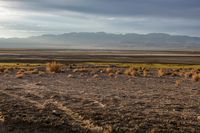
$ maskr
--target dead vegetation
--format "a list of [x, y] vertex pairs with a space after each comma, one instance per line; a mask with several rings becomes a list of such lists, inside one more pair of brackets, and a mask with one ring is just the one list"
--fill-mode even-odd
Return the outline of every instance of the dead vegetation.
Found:
[[131, 68], [126, 69], [124, 73], [125, 75], [134, 76], [134, 77], [138, 76], [137, 68], [133, 67], [129, 67]]
[[200, 75], [198, 74], [193, 74], [192, 76], [192, 80], [196, 82], [199, 81], [200, 77]]
[[[86, 65], [74, 65], [76, 64], [68, 65], [64, 65], [55, 61], [53, 61], [48, 63], [44, 66], [40, 65], [34, 66], [30, 64], [23, 65], [21, 64], [17, 64], [10, 66], [0, 66], [0, 74], [11, 74], [15, 71], [15, 77], [21, 79], [29, 75], [37, 75], [39, 76], [44, 75], [47, 73], [58, 73], [66, 71], [70, 72], [68, 71], [74, 72], [70, 74], [68, 74], [69, 79], [70, 78], [75, 77], [74, 74], [73, 73], [78, 73], [81, 78], [85, 75], [90, 75], [94, 78], [101, 77], [101, 74], [105, 74], [106, 76], [114, 78], [118, 78], [121, 75], [126, 75], [132, 77], [147, 77], [145, 78], [157, 76], [158, 77], [170, 77], [178, 78], [186, 80], [190, 80], [196, 82], [200, 81], [200, 69], [198, 68], [155, 68], [141, 67], [137, 67], [134, 65], [127, 67], [117, 67], [113, 65], [115, 67], [111, 67], [111, 65], [107, 67], [103, 67], [95, 66], [90, 65], [89, 67]], [[176, 86], [180, 86], [180, 84], [184, 81], [175, 79], [176, 85]], [[70, 65], [70, 70], [69, 68]]]
[[176, 84], [175, 82], [176, 87], [179, 87], [184, 80], [183, 79], [180, 79], [176, 80]]
[[62, 64], [59, 63], [55, 61], [52, 61], [54, 62], [47, 63], [46, 68], [47, 72], [56, 73], [62, 72], [61, 71]]
[[[84, 102], [84, 104], [76, 104], [74, 111], [77, 108], [82, 109], [82, 107], [86, 107], [87, 115], [91, 113], [92, 118], [95, 115], [94, 122], [97, 118], [99, 123], [100, 123], [102, 119], [108, 118], [108, 122], [109, 121], [117, 117], [109, 118], [108, 116], [112, 115], [113, 112], [102, 118], [106, 107], [112, 102], [117, 106], [113, 106], [110, 110], [114, 107], [118, 107], [119, 103], [122, 108], [128, 107], [126, 103], [120, 102], [129, 99], [133, 99], [137, 96], [135, 93], [147, 95], [143, 92], [143, 88], [147, 85], [151, 86], [146, 88], [148, 93], [150, 88], [155, 90], [150, 93], [162, 91], [160, 98], [162, 101], [163, 95], [167, 92], [171, 93], [170, 97], [176, 93], [185, 89], [185, 82], [189, 83], [193, 86], [198, 85], [200, 80], [200, 75], [198, 69], [186, 69], [180, 68], [176, 69], [166, 68], [152, 68], [129, 66], [131, 67], [119, 67], [115, 68], [102, 66], [95, 67], [97, 66], [72, 65], [74, 66], [68, 70], [68, 66], [62, 65], [57, 62], [51, 62], [46, 65], [44, 65], [42, 69], [39, 67], [33, 67], [29, 66], [25, 68], [1, 68], [0, 70], [2, 78], [6, 74], [12, 74], [12, 80], [23, 83], [25, 80], [30, 81], [37, 79], [41, 80], [48, 79], [45, 83], [42, 82], [37, 84], [34, 83], [33, 89], [36, 88], [36, 92], [43, 88], [47, 89], [51, 88], [53, 91], [58, 88], [56, 85], [63, 86], [62, 90], [64, 91], [67, 89], [74, 89], [78, 88], [80, 83], [81, 83], [79, 92], [77, 96], [81, 94], [88, 96], [93, 94], [87, 93], [92, 91], [97, 88], [97, 93], [95, 96], [99, 96], [99, 93], [105, 92], [105, 99], [95, 98], [102, 101], [103, 106], [96, 105], [100, 101], [96, 102], [91, 102], [90, 99], [79, 98], [75, 99], [76, 97], [71, 101], [67, 104], [73, 104], [75, 105], [74, 101], [79, 102]], [[89, 128], [91, 132], [102, 132], [104, 133], [117, 132], [116, 129], [109, 125], [106, 129], [104, 126], [92, 126], [92, 129], [90, 126]], [[104, 111], [103, 113], [92, 114], [89, 109], [88, 112], [89, 105], [98, 107]], [[71, 98], [69, 94], [69, 98], [67, 93], [77, 93], [74, 91], [66, 91], [66, 96], [55, 97], [54, 100], [59, 100], [63, 101]], [[110, 93], [109, 89], [112, 89], [113, 84], [116, 84], [114, 92], [118, 89], [121, 93], [115, 93], [115, 95], [110, 95], [106, 96], [106, 90]], [[53, 115], [59, 116], [59, 112], [55, 111], [53, 107]], [[85, 91], [84, 88], [90, 83], [89, 91]], [[32, 91], [32, 87], [31, 89], [24, 89], [28, 92], [29, 96]], [[129, 118], [120, 118], [120, 121], [123, 120], [127, 122]], [[139, 87], [132, 93], [131, 91], [137, 86]], [[134, 110], [136, 111], [128, 114], [131, 116], [138, 110]], [[3, 116], [1, 119], [1, 112], [0, 114], [0, 122], [3, 121]], [[39, 77], [39, 74], [44, 75], [44, 78]], [[118, 88], [118, 82], [121, 82], [121, 86]], [[63, 74], [56, 74], [62, 70]], [[131, 88], [125, 92], [124, 90], [129, 87]], [[140, 106], [141, 109], [143, 105], [139, 104], [135, 106]], [[52, 74], [46, 73], [46, 70], [52, 73]], [[46, 89], [45, 91], [40, 91], [43, 93], [47, 93]], [[125, 98], [126, 96], [128, 97], [131, 92], [130, 98]], [[64, 102], [59, 105], [65, 106]], [[159, 89], [160, 90], [156, 90], [157, 84]], [[104, 85], [108, 86], [105, 90]], [[87, 105], [88, 100], [91, 104]], [[54, 86], [48, 86], [48, 83], [52, 85]], [[69, 83], [72, 85], [68, 88]], [[86, 106], [78, 107], [85, 104]], [[34, 99], [42, 99], [37, 97]], [[123, 114], [127, 114], [127, 112], [123, 112]], [[135, 109], [135, 107], [130, 109], [131, 110]], [[45, 94], [46, 98], [49, 96]], [[120, 114], [118, 117], [123, 116]], [[85, 87], [84, 84], [88, 84]], [[53, 95], [56, 92], [52, 92]], [[169, 101], [175, 101], [174, 99]], [[56, 106], [59, 103], [55, 103]], [[131, 103], [130, 107], [133, 107]], [[166, 120], [166, 117], [162, 119]], [[23, 88], [28, 88], [27, 86]], [[168, 91], [171, 89], [173, 91]], [[109, 102], [105, 104], [108, 100]], [[115, 110], [118, 111], [118, 108]], [[44, 85], [40, 85], [43, 83]], [[95, 86], [99, 85], [99, 87]], [[102, 92], [102, 88], [104, 89]], [[156, 93], [156, 97], [158, 97]], [[94, 112], [97, 110], [96, 108]], [[91, 83], [96, 82], [93, 84]], [[169, 97], [165, 98], [168, 99]], [[17, 80], [14, 79], [17, 78]]]
[[146, 77], [148, 76], [149, 70], [145, 69], [143, 71], [143, 76]]
[[158, 73], [157, 71], [158, 75], [158, 77], [160, 77], [165, 76], [166, 72], [165, 73], [165, 69], [158, 69]]

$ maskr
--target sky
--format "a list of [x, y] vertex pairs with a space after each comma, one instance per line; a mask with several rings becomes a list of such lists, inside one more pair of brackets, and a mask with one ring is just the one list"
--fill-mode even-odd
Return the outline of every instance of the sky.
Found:
[[194, 36], [200, 36], [200, 0], [0, 0], [0, 37], [10, 38], [11, 37], [22, 37], [35, 36], [45, 34], [59, 34], [73, 32], [97, 32], [120, 33], [137, 33], [141, 34], [154, 33], [164, 33]]

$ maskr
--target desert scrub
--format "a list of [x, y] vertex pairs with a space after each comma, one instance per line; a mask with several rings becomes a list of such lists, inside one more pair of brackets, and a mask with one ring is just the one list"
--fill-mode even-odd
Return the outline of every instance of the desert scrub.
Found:
[[59, 63], [55, 61], [52, 62], [48, 63], [47, 62], [46, 69], [47, 71], [53, 73], [57, 73], [61, 72], [61, 70], [62, 64]]
[[193, 74], [192, 76], [192, 80], [196, 82], [199, 81], [200, 77], [200, 75], [198, 74]]
[[137, 76], [138, 74], [137, 69], [135, 67], [131, 67], [127, 69], [126, 69], [124, 73], [126, 75], [133, 76]]
[[178, 87], [179, 87], [183, 81], [183, 79], [178, 79], [177, 81], [176, 79], [175, 86]]
[[105, 71], [108, 73], [115, 73], [115, 70], [114, 69], [109, 67], [110, 68], [106, 68]]
[[143, 69], [143, 76], [146, 77], [148, 76], [149, 70], [145, 69]]
[[166, 76], [165, 75], [166, 73], [164, 69], [158, 69], [158, 77]]

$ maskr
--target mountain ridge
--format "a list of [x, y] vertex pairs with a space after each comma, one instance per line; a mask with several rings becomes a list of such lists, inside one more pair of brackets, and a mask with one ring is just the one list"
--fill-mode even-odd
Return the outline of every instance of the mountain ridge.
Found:
[[90, 48], [103, 49], [131, 49], [146, 50], [159, 49], [163, 50], [178, 49], [200, 49], [200, 37], [194, 37], [183, 35], [172, 35], [164, 33], [160, 33], [138, 34], [134, 33], [118, 34], [102, 32], [69, 32], [71, 33], [55, 34], [46, 34], [39, 36], [35, 36], [24, 38], [0, 38], [0, 48], [67, 48], [75, 48], [86, 49]]

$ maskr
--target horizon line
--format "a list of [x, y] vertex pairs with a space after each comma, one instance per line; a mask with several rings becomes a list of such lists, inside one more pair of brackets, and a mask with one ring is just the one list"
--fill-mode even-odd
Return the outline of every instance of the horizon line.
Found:
[[179, 34], [167, 33], [161, 32], [157, 32], [141, 33], [130, 32], [124, 33], [117, 33], [107, 32], [101, 31], [95, 32], [91, 32], [87, 31], [89, 32], [65, 32], [57, 34], [52, 34], [54, 33], [50, 34], [43, 34], [30, 36], [24, 37], [0, 37], [0, 39], [25, 39], [33, 37], [37, 37], [50, 35], [54, 35], [54, 36], [67, 34], [76, 33], [103, 33], [108, 34], [123, 35], [132, 34], [143, 35], [158, 34], [163, 34], [171, 36], [182, 36], [189, 37], [200, 38], [200, 36], [195, 36], [189, 35]]

